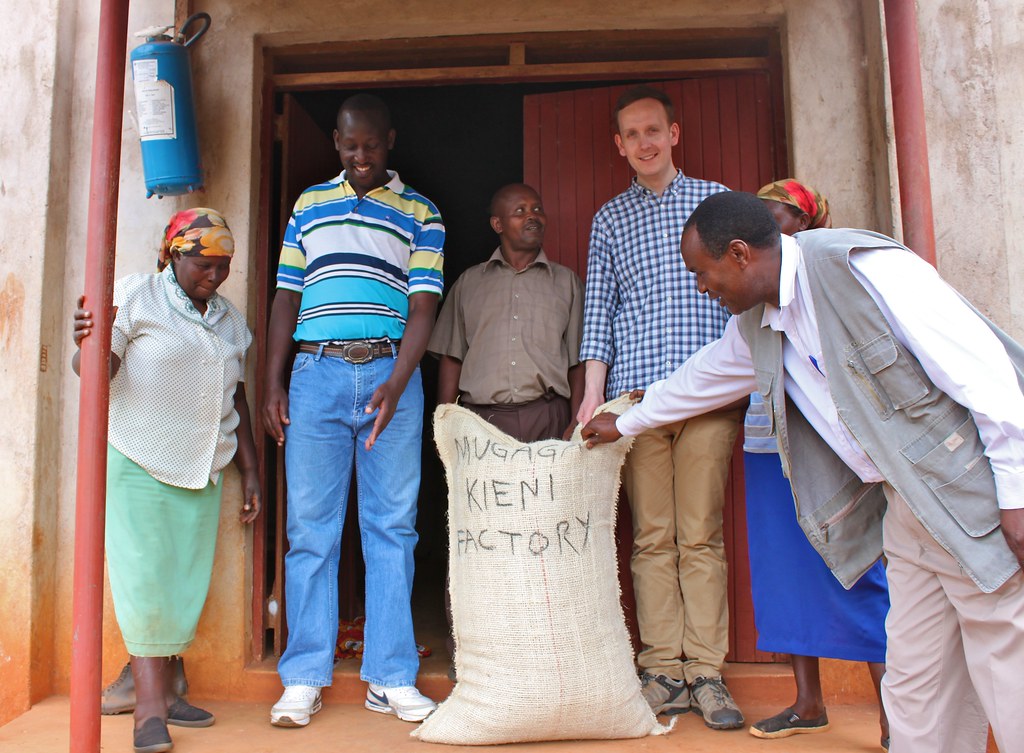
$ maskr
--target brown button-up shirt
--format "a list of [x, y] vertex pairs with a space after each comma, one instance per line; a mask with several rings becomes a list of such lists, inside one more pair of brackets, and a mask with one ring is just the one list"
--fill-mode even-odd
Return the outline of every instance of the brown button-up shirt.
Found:
[[583, 286], [577, 274], [566, 267], [548, 260], [543, 251], [525, 270], [517, 271], [507, 263], [498, 248], [487, 261], [469, 268], [458, 278], [441, 310], [428, 346], [431, 353], [453, 357], [462, 362], [459, 388], [465, 401], [478, 404], [521, 404], [537, 399], [550, 390], [564, 397], [570, 397], [567, 370], [578, 363], [582, 328]]

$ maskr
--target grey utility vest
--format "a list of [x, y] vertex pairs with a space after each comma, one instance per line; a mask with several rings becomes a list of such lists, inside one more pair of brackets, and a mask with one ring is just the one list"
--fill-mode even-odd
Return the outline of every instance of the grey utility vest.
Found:
[[[830, 391], [841, 420], [888, 482], [905, 498], [916, 517], [984, 592], [994, 591], [1020, 568], [1002, 534], [992, 470], [971, 413], [933, 384], [913, 355], [899, 342], [881, 311], [850, 269], [849, 254], [853, 248], [891, 248], [893, 253], [913, 253], [893, 239], [869, 231], [842, 229], [819, 229], [798, 234], [811, 291]], [[844, 587], [851, 587], [882, 553], [881, 519], [887, 506], [881, 483], [864, 484], [784, 397], [782, 334], [762, 325], [763, 304], [740, 315], [738, 325], [751, 350], [759, 390], [769, 406], [783, 466], [792, 483], [799, 522], [809, 540]], [[1024, 349], [969, 304], [1002, 342], [1017, 371], [1019, 385], [1024, 389]]]

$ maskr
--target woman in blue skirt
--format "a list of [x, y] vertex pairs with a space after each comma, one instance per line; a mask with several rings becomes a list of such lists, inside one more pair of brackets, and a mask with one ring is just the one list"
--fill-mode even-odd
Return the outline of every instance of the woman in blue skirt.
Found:
[[[884, 623], [889, 603], [883, 563], [878, 562], [848, 591], [843, 588], [808, 541], [798, 523], [790, 483], [783, 473], [768, 409], [756, 392], [746, 416], [744, 450], [750, 566], [759, 651], [790, 654], [797, 687], [797, 700], [780, 713], [751, 725], [749, 732], [756, 737], [771, 738], [826, 731], [829, 726], [819, 675], [819, 656], [867, 662], [879, 699], [882, 747], [888, 750], [888, 723], [881, 705], [880, 682], [883, 674], [886, 642]], [[790, 235], [803, 230], [830, 226], [828, 203], [816, 191], [790, 179], [767, 185], [757, 193], [768, 204], [782, 232]]]

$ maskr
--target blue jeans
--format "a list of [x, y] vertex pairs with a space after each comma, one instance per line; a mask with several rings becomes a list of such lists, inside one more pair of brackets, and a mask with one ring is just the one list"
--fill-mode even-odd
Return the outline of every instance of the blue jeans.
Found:
[[287, 532], [290, 548], [285, 559], [288, 643], [277, 669], [284, 685], [331, 686], [333, 659], [338, 629], [338, 570], [341, 538], [354, 460], [358, 492], [358, 515], [366, 573], [366, 616], [361, 680], [387, 687], [414, 685], [419, 667], [410, 604], [414, 570], [413, 551], [418, 540], [415, 523], [420, 476], [423, 398], [420, 370], [414, 372], [391, 420], [370, 452], [363, 447], [376, 415], [363, 413], [376, 388], [385, 382], [394, 369], [395, 359], [381, 358], [357, 366], [335, 357], [298, 353], [293, 366], [289, 395], [290, 425], [286, 426], [285, 461], [288, 495]]

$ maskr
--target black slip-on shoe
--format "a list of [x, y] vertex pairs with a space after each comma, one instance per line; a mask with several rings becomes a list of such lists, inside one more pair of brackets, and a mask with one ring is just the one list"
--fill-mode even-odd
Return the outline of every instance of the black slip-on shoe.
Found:
[[210, 712], [190, 704], [179, 696], [168, 709], [167, 724], [176, 726], [198, 728], [212, 726], [215, 722], [215, 716]]
[[749, 729], [750, 734], [756, 737], [766, 739], [780, 738], [798, 734], [809, 734], [823, 732], [830, 728], [826, 710], [818, 717], [810, 719], [804, 719], [797, 715], [792, 708], [786, 708], [782, 712], [753, 724]]
[[173, 748], [173, 743], [168, 732], [166, 723], [158, 717], [151, 717], [144, 722], [142, 726], [134, 731], [134, 753], [163, 753]]

